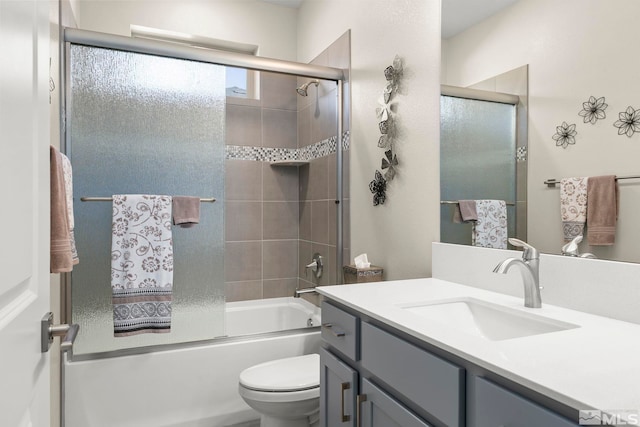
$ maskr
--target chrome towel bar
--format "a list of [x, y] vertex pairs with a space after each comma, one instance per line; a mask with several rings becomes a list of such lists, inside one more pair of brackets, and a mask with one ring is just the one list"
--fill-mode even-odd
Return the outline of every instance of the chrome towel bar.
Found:
[[[113, 197], [82, 197], [79, 199], [83, 202], [106, 202], [113, 201]], [[201, 198], [200, 201], [202, 203], [214, 203], [217, 199], [212, 197], [213, 198]]]
[[[555, 188], [557, 184], [560, 184], [560, 180], [556, 180], [555, 178], [551, 179], [544, 180], [544, 184], [548, 186], [550, 188]], [[618, 176], [616, 177], [616, 181], [620, 180], [631, 179], [640, 179], [640, 175], [635, 175], [631, 176]]]

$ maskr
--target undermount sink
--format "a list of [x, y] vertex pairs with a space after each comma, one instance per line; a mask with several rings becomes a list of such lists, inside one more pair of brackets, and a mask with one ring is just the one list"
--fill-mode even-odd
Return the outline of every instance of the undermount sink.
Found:
[[471, 298], [457, 298], [448, 300], [418, 304], [414, 303], [400, 305], [402, 309], [433, 321], [442, 323], [449, 327], [492, 341], [499, 341], [572, 329], [579, 326], [530, 313], [523, 312], [499, 305]]

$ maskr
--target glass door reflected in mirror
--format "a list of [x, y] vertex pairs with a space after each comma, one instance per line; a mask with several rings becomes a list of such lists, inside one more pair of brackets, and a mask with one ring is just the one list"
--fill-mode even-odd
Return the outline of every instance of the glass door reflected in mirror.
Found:
[[[441, 242], [471, 245], [474, 224], [470, 222], [456, 223], [453, 219], [454, 210], [458, 208], [457, 200], [502, 200], [506, 202], [508, 237], [517, 236], [516, 193], [516, 137], [517, 109], [516, 105], [504, 103], [442, 95], [441, 103]], [[478, 241], [476, 246], [486, 246]]]

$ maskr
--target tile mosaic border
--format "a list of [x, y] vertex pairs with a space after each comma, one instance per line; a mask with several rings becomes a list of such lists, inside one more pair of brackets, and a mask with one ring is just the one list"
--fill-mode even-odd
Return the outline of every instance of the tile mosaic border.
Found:
[[[308, 161], [327, 156], [336, 152], [337, 136], [333, 136], [322, 141], [297, 149], [260, 147], [248, 146], [227, 145], [225, 149], [225, 159], [256, 161], [263, 161], [267, 162], [289, 160], [304, 160]], [[350, 145], [350, 132], [346, 130], [343, 134], [343, 150], [348, 152]]]

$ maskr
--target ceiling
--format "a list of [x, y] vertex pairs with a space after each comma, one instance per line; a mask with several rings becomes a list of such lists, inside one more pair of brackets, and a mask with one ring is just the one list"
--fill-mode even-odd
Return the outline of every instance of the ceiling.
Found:
[[519, 0], [442, 0], [442, 38], [449, 38], [482, 21], [518, 1]]
[[[442, 0], [442, 38], [449, 38], [482, 21], [518, 1], [519, 0]], [[291, 8], [299, 8], [304, 0], [261, 0], [265, 2]]]
[[299, 8], [302, 3], [305, 0], [262, 0], [262, 1], [282, 6], [293, 8]]

